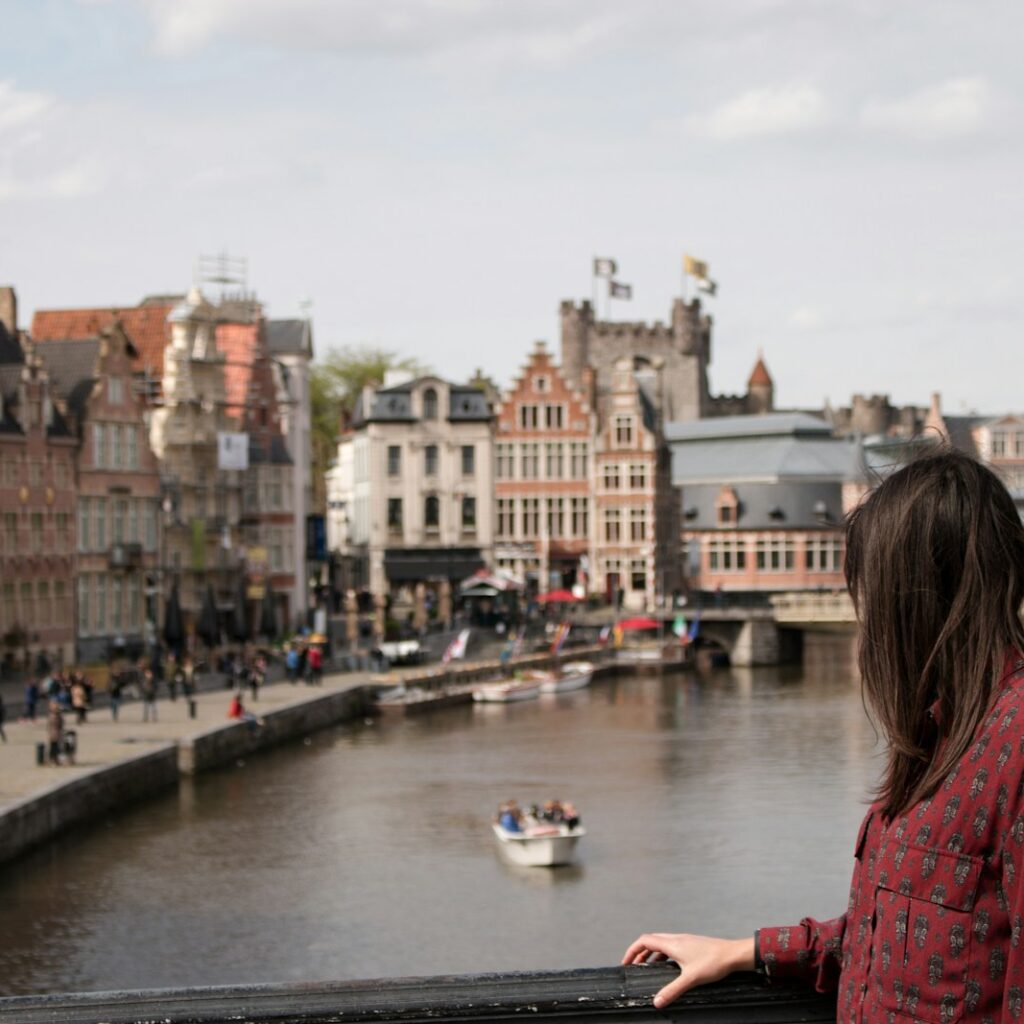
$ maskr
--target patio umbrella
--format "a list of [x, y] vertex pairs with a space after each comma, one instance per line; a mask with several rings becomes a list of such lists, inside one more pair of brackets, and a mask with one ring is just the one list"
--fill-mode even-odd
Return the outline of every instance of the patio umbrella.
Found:
[[276, 611], [272, 589], [268, 580], [264, 586], [264, 593], [261, 603], [260, 626], [259, 632], [269, 641], [275, 639], [278, 633]]
[[575, 603], [578, 599], [572, 592], [566, 589], [557, 589], [538, 596], [537, 601], [542, 604], [557, 603]]
[[249, 641], [250, 637], [248, 618], [246, 604], [246, 589], [244, 575], [240, 572], [237, 577], [235, 592], [234, 603], [229, 623], [229, 632], [232, 640], [238, 643], [245, 643]]
[[177, 654], [181, 649], [185, 639], [185, 634], [177, 581], [175, 580], [172, 585], [171, 592], [165, 607], [165, 616], [163, 632], [163, 637], [168, 648]]
[[196, 629], [196, 633], [209, 649], [216, 647], [220, 640], [220, 628], [215, 598], [212, 586], [208, 585], [205, 592], [202, 607]]
[[658, 629], [660, 625], [658, 621], [647, 617], [634, 617], [622, 620], [618, 624], [618, 628], [624, 631], [638, 631]]

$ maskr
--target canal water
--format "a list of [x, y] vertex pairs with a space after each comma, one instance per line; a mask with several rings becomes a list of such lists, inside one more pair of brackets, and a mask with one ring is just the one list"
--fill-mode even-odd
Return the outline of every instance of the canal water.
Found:
[[[644, 930], [679, 930], [743, 936], [759, 925], [795, 923], [805, 914], [830, 917], [844, 910], [855, 832], [879, 764], [875, 735], [864, 714], [846, 643], [809, 648], [804, 666], [600, 680], [584, 691], [520, 704], [454, 708], [423, 717], [347, 725], [184, 785], [180, 791], [63, 839], [0, 871], [0, 990], [3, 994], [602, 966], [615, 964], [628, 943]], [[588, 829], [578, 865], [558, 869], [515, 868], [500, 858], [488, 823], [499, 800], [514, 796], [525, 804], [555, 796], [574, 800]]]

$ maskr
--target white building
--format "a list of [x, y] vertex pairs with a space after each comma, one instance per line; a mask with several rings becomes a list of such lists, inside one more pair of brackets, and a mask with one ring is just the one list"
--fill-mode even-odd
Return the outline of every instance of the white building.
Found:
[[493, 562], [493, 413], [485, 394], [473, 386], [453, 384], [432, 376], [412, 380], [390, 373], [383, 388], [365, 388], [354, 410], [353, 429], [339, 444], [337, 462], [328, 475], [329, 541], [332, 551], [350, 564], [353, 585], [392, 602], [392, 614], [397, 617], [412, 609], [416, 593], [425, 594], [428, 607], [442, 597], [447, 588]]

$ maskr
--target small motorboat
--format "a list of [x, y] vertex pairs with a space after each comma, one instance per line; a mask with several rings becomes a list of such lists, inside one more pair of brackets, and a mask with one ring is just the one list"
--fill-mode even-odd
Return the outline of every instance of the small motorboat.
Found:
[[560, 672], [544, 673], [545, 678], [541, 680], [541, 693], [563, 693], [581, 689], [589, 685], [593, 677], [595, 666], [589, 662], [570, 662], [561, 667]]
[[501, 850], [511, 862], [524, 866], [557, 866], [571, 863], [574, 858], [577, 843], [586, 832], [579, 824], [572, 828], [565, 824], [554, 824], [540, 823], [532, 825], [521, 831], [510, 831], [495, 821], [492, 826]]
[[473, 700], [478, 702], [503, 703], [533, 699], [539, 696], [541, 684], [539, 680], [516, 680], [512, 680], [483, 683], [473, 688], [472, 693]]

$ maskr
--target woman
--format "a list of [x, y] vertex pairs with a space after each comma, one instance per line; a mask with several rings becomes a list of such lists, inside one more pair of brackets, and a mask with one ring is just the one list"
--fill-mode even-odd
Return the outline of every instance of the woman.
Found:
[[794, 927], [762, 929], [749, 939], [727, 940], [680, 934], [644, 934], [627, 949], [623, 964], [673, 959], [681, 974], [654, 998], [663, 1007], [691, 987], [718, 979], [735, 970], [762, 968], [770, 978], [800, 979], [838, 995], [838, 1021], [889, 1022], [913, 1019], [943, 1024], [1018, 1020], [1024, 1008], [1024, 636], [1019, 613], [1024, 599], [1024, 528], [1010, 496], [995, 474], [963, 454], [945, 451], [919, 459], [885, 480], [848, 520], [845, 572], [860, 628], [858, 661], [868, 708], [887, 742], [887, 760], [875, 799], [859, 830], [848, 911], [830, 922], [805, 919]]

